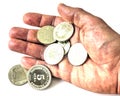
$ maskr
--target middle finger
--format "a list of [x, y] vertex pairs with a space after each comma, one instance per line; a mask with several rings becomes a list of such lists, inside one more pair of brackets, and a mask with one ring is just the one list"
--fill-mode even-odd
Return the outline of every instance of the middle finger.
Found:
[[39, 41], [37, 39], [37, 30], [33, 29], [29, 29], [17, 27], [13, 27], [13, 29], [12, 27], [9, 33], [9, 36], [12, 38], [18, 39], [30, 42], [35, 43], [39, 43]]
[[55, 26], [61, 22], [64, 21], [61, 17], [57, 16], [48, 15], [36, 13], [27, 13], [23, 16], [23, 20], [26, 24], [39, 27], [47, 25], [51, 25]]
[[11, 38], [11, 40], [9, 42], [9, 48], [13, 51], [21, 53], [32, 56], [36, 58], [44, 60], [43, 55], [43, 51], [44, 53], [45, 46], [32, 43], [21, 40]]

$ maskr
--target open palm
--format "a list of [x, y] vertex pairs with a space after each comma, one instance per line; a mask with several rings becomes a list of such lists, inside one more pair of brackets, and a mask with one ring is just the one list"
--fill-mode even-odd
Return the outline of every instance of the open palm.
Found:
[[49, 67], [52, 73], [52, 75], [56, 77], [69, 82], [81, 88], [83, 88], [90, 91], [104, 93], [118, 93], [119, 91], [119, 86], [118, 82], [119, 78], [118, 79], [120, 64], [120, 35], [118, 34], [113, 30], [101, 19], [79, 8], [74, 8], [67, 6], [63, 4], [58, 5], [58, 10], [61, 16], [61, 17], [56, 16], [52, 16], [34, 13], [28, 13], [24, 15], [24, 21], [25, 23], [30, 25], [39, 27], [47, 25], [51, 25], [55, 26], [61, 22], [66, 21], [73, 23], [75, 27], [75, 32], [71, 39], [70, 38], [71, 45], [79, 42], [83, 44], [89, 55], [88, 59], [87, 60], [83, 65], [79, 66], [72, 66], [68, 60], [67, 56], [57, 65], [53, 66], [46, 64], [43, 57], [43, 53], [46, 46], [39, 43], [36, 37], [37, 30], [15, 27], [10, 30], [10, 35], [11, 39], [9, 43], [9, 48], [14, 51], [18, 52], [32, 56], [33, 57], [23, 57], [22, 59], [22, 63], [24, 67], [28, 69], [32, 66], [36, 64], [36, 62], [40, 64], [44, 64]]

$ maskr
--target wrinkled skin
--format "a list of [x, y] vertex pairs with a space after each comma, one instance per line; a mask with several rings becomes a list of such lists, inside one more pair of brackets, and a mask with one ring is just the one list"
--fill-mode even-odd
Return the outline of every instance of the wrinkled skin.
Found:
[[51, 25], [55, 26], [61, 22], [66, 21], [68, 21], [74, 24], [75, 28], [75, 32], [71, 39], [70, 38], [71, 45], [79, 42], [83, 44], [89, 55], [88, 59], [87, 60], [83, 65], [79, 66], [72, 66], [68, 60], [67, 55], [58, 65], [52, 66], [48, 65], [44, 60], [43, 55], [44, 50], [46, 46], [37, 41], [36, 34], [37, 30], [33, 29], [28, 29], [24, 28], [14, 27], [10, 30], [10, 35], [11, 39], [9, 42], [9, 48], [14, 51], [29, 55], [30, 57], [23, 57], [22, 59], [22, 63], [25, 68], [29, 69], [29, 68], [37, 63], [44, 64], [51, 70], [53, 76], [69, 82], [79, 87], [93, 92], [104, 93], [116, 93], [114, 94], [120, 93], [120, 83], [119, 85], [120, 79], [119, 80], [120, 76], [119, 77], [120, 71], [120, 35], [117, 33], [112, 29], [101, 19], [79, 8], [74, 8], [67, 6], [63, 4], [59, 4], [58, 9], [58, 11], [61, 17], [56, 16], [52, 16], [35, 13], [28, 13], [24, 15], [23, 19], [25, 23], [33, 26], [37, 26], [40, 27], [46, 25]]

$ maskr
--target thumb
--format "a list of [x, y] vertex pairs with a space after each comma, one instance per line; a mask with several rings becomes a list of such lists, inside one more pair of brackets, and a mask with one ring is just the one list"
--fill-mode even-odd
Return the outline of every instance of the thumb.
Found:
[[[80, 8], [75, 8], [68, 6], [67, 6], [64, 4], [59, 4], [58, 7], [58, 11], [62, 18], [65, 20], [75, 24], [77, 26], [81, 27], [89, 21], [87, 20], [91, 18], [90, 17], [93, 16], [89, 13]], [[86, 15], [88, 17], [90, 18], [87, 18], [86, 19]]]

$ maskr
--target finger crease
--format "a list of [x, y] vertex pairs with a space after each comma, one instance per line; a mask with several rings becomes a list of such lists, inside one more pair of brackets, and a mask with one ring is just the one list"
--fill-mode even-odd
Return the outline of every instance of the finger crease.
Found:
[[39, 26], [41, 26], [41, 22], [43, 17], [42, 15], [39, 20]]
[[27, 51], [28, 53], [27, 49], [28, 51], [28, 47], [29, 43], [27, 42], [26, 44], [25, 53], [28, 54]]
[[54, 27], [55, 24], [56, 16], [55, 16], [51, 23]]
[[28, 38], [29, 32], [30, 31], [29, 29], [26, 35], [26, 39], [28, 42], [29, 36]]

